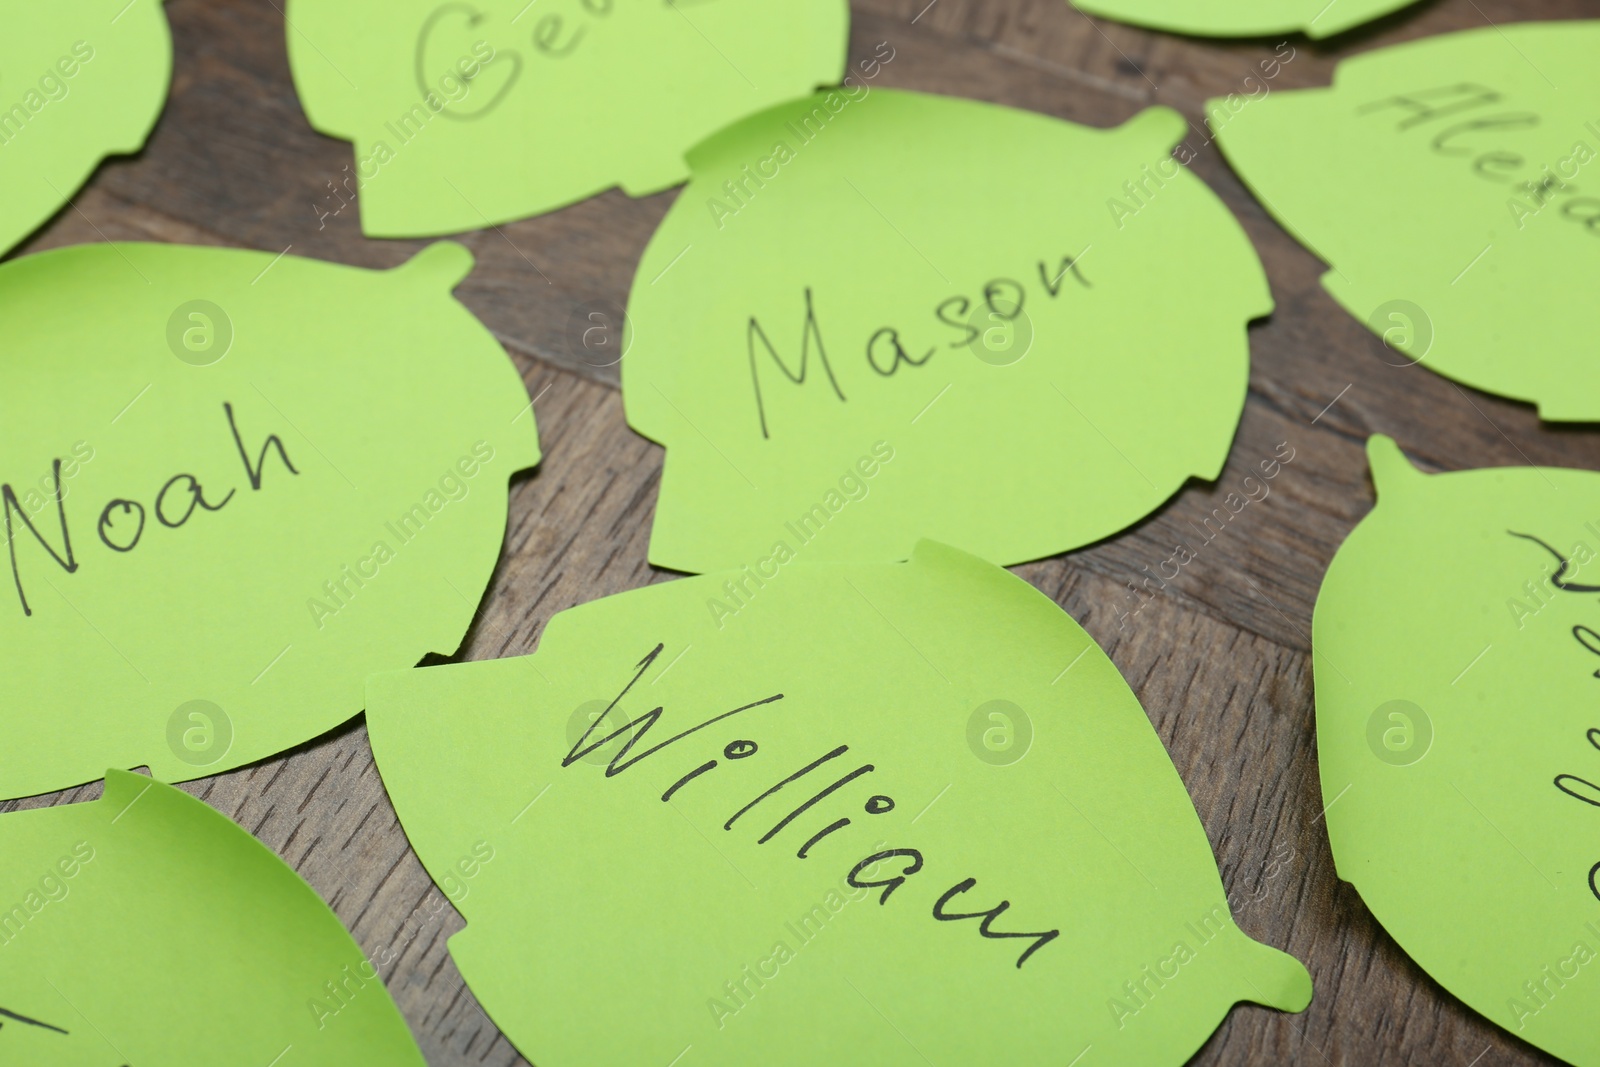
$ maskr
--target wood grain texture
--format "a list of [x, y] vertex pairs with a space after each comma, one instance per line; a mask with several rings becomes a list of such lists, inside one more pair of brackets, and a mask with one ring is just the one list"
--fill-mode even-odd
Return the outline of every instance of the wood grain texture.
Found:
[[[1422, 369], [1387, 366], [1366, 331], [1318, 287], [1322, 266], [1277, 227], [1207, 144], [1192, 166], [1239, 217], [1267, 266], [1278, 311], [1251, 331], [1253, 366], [1247, 405], [1228, 468], [1214, 485], [1192, 484], [1139, 527], [1094, 548], [1015, 569], [1079, 620], [1107, 650], [1142, 700], [1194, 798], [1245, 932], [1305, 960], [1317, 985], [1313, 1006], [1296, 1016], [1241, 1005], [1193, 1060], [1195, 1064], [1446, 1065], [1485, 1067], [1555, 1063], [1461, 1006], [1404, 955], [1335, 873], [1323, 828], [1315, 761], [1309, 639], [1314, 594], [1335, 548], [1373, 502], [1362, 447], [1368, 433], [1385, 432], [1434, 470], [1533, 463], [1600, 469], [1600, 433], [1540, 426], [1533, 409], [1459, 387]], [[513, 482], [506, 550], [460, 656], [475, 660], [530, 652], [551, 615], [587, 600], [670, 578], [644, 559], [662, 452], [626, 428], [614, 369], [587, 365], [568, 321], [580, 303], [622, 308], [637, 260], [675, 193], [634, 201], [614, 191], [554, 214], [464, 236], [479, 264], [457, 293], [511, 352], [535, 401], [545, 458], [542, 469]], [[329, 187], [352, 161], [349, 145], [316, 135], [301, 114], [287, 71], [282, 15], [277, 0], [171, 0], [177, 64], [171, 101], [144, 153], [110, 163], [22, 251], [111, 238], [225, 244], [380, 268], [398, 265], [423, 243], [362, 239], [353, 206], [327, 218]], [[258, 835], [321, 892], [371, 957], [397, 955], [382, 975], [434, 1066], [524, 1063], [479, 1008], [447, 955], [445, 940], [462, 922], [410, 851], [376, 771], [360, 719], [263, 764], [184, 786]], [[1107, 127], [1156, 102], [1182, 110], [1203, 142], [1202, 101], [1236, 91], [1278, 40], [1218, 42], [1156, 34], [1086, 17], [1055, 0], [853, 0], [852, 58], [887, 40], [896, 52], [876, 84], [979, 98]], [[1290, 39], [1295, 51], [1274, 89], [1327, 85], [1336, 60], [1371, 47], [1492, 23], [1600, 15], [1588, 0], [1430, 0], [1327, 43]], [[1282, 441], [1296, 452], [1268, 498], [1249, 507], [1176, 578], [1146, 602], [1128, 593]], [[1, 811], [93, 798], [93, 786], [0, 806]]]

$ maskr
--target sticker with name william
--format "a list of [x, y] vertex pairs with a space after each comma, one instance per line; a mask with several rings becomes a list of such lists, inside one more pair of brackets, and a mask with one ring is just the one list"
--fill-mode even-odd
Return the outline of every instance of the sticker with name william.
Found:
[[1278, 92], [1239, 111], [1218, 132], [1218, 143], [1241, 177], [1279, 222], [1329, 266], [1322, 286], [1377, 336], [1373, 348], [1399, 374], [1416, 363], [1471, 387], [1537, 405], [1541, 418], [1553, 421], [1600, 421], [1600, 364], [1594, 360], [1590, 309], [1571, 295], [1600, 284], [1600, 65], [1600, 20], [1507, 25], [1432, 37], [1360, 55], [1338, 65], [1332, 88]]
[[358, 199], [363, 232], [376, 237], [427, 236], [467, 231], [547, 212], [617, 186], [632, 197], [658, 192], [686, 179], [685, 150], [733, 120], [839, 80], [844, 73], [849, 20], [847, 0], [434, 0], [290, 0], [287, 6], [287, 51], [299, 97], [313, 128], [354, 144], [355, 163], [329, 188], [332, 196], [310, 206], [320, 221]]
[[161, 0], [76, 0], [70, 3], [41, 3], [4, 0], [0, 5], [0, 124], [0, 254], [9, 251], [66, 204], [106, 156], [136, 152], [143, 146], [166, 101], [172, 69], [171, 37]]
[[508, 480], [540, 458], [528, 394], [500, 344], [449, 292], [473, 265], [465, 248], [448, 242], [432, 246], [393, 271], [371, 271], [262, 252], [149, 244], [95, 244], [29, 256], [0, 265], [0, 330], [8, 349], [0, 375], [0, 496], [6, 556], [0, 587], [0, 660], [11, 710], [0, 755], [0, 797], [33, 795], [92, 780], [108, 766], [148, 766], [162, 781], [184, 780], [241, 766], [315, 737], [361, 711], [364, 676], [456, 650], [498, 559], [505, 530]]
[[[551, 1067], [592, 1063], [669, 1063], [691, 1045], [696, 1064], [1067, 1064], [1091, 1047], [1093, 1062], [1175, 1067], [1187, 1061], [1241, 999], [1297, 1012], [1310, 1001], [1311, 981], [1300, 963], [1238, 930], [1193, 804], [1144, 711], [1109, 659], [1057, 605], [1005, 570], [945, 546], [923, 541], [906, 563], [798, 564], [763, 585], [740, 571], [676, 580], [592, 602], [552, 618], [534, 655], [375, 675], [368, 684], [368, 722], [375, 759], [411, 844], [468, 922], [448, 947], [478, 1001], [529, 1061]], [[733, 587], [750, 595], [734, 621], [718, 617]]]
[[1079, 10], [1117, 21], [1172, 33], [1216, 37], [1241, 37], [1299, 32], [1315, 39], [1332, 36], [1411, 5], [1414, 0], [1216, 0], [1070, 0]]
[[1497, 468], [1427, 476], [1412, 467], [1389, 437], [1373, 437], [1368, 446], [1378, 503], [1338, 550], [1318, 596], [1312, 632], [1318, 750], [1328, 832], [1339, 876], [1353, 883], [1386, 932], [1446, 990], [1515, 1036], [1579, 1067], [1600, 1066], [1600, 856], [1600, 500], [1600, 473], [1556, 468]]
[[125, 771], [110, 770], [101, 800], [0, 815], [0, 960], [0, 1063], [73, 1067], [117, 1067], [127, 1064], [302, 1064], [312, 1067], [343, 1067], [357, 1063], [424, 1067], [414, 1039], [384, 985], [379, 964], [367, 958], [331, 910], [287, 864], [227, 817], [180, 790]]
[[767, 576], [790, 561], [896, 561], [924, 535], [1006, 565], [1094, 544], [1147, 516], [1191, 478], [1214, 479], [1223, 465], [1244, 404], [1249, 366], [1247, 323], [1272, 309], [1260, 261], [1231, 213], [1171, 152], [1189, 128], [1178, 112], [1154, 107], [1107, 131], [995, 105], [860, 85], [789, 103], [733, 126], [691, 152], [694, 176], [646, 249], [628, 304], [633, 339], [620, 371], [629, 425], [667, 448], [649, 552], [653, 564], [696, 573], [747, 566]]

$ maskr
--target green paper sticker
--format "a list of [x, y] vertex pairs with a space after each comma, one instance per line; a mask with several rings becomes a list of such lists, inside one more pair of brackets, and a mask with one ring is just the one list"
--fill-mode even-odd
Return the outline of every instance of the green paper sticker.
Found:
[[580, 1063], [668, 1063], [692, 1046], [696, 1064], [1066, 1064], [1092, 1047], [1093, 1062], [1181, 1065], [1241, 999], [1299, 1011], [1310, 1001], [1311, 981], [1298, 961], [1246, 937], [1234, 924], [1205, 834], [1183, 785], [1137, 700], [1106, 656], [1058, 606], [1006, 571], [954, 549], [924, 541], [907, 564], [799, 564], [764, 584], [741, 572], [672, 581], [586, 604], [551, 619], [536, 655], [373, 676], [368, 685], [368, 722], [376, 761], [413, 847], [468, 922], [449, 948], [478, 1001], [530, 1061], [551, 1067]]
[[82, 0], [42, 3], [9, 0], [0, 6], [5, 32], [0, 38], [0, 205], [0, 255], [14, 247], [67, 203], [107, 155], [134, 153], [142, 147], [166, 101], [171, 73], [173, 47], [160, 0]]
[[1312, 38], [1326, 38], [1409, 6], [1414, 0], [1247, 0], [1072, 0], [1072, 5], [1085, 12], [1118, 21], [1169, 32], [1210, 37], [1239, 37], [1301, 32]]
[[1600, 1065], [1600, 984], [1589, 971], [1600, 971], [1600, 755], [1600, 718], [1594, 698], [1600, 685], [1600, 473], [1550, 468], [1501, 468], [1428, 476], [1413, 469], [1389, 438], [1375, 437], [1368, 443], [1378, 504], [1338, 550], [1314, 608], [1313, 643], [1318, 751], [1328, 831], [1339, 876], [1355, 885], [1369, 909], [1406, 952], [1448, 991], [1504, 1029], [1572, 1064]]
[[9, 713], [0, 759], [0, 796], [30, 795], [91, 780], [107, 766], [147, 766], [163, 781], [182, 780], [242, 766], [314, 737], [361, 711], [365, 674], [411, 666], [429, 652], [449, 653], [459, 645], [501, 550], [510, 475], [539, 461], [527, 392], [497, 341], [449, 292], [473, 262], [461, 246], [442, 242], [395, 270], [378, 272], [259, 252], [144, 244], [96, 244], [39, 254], [0, 265], [0, 333], [8, 344], [0, 377], [0, 508], [4, 514], [6, 573], [0, 581], [0, 644]]
[[355, 160], [315, 210], [322, 221], [358, 196], [364, 233], [377, 237], [427, 236], [471, 230], [553, 210], [616, 186], [634, 197], [656, 192], [684, 181], [686, 149], [735, 119], [838, 80], [844, 71], [849, 19], [847, 0], [546, 0], [538, 5], [524, 0], [289, 0], [288, 50], [297, 90], [313, 127], [354, 144]]
[[330, 909], [288, 865], [228, 818], [179, 790], [128, 772], [110, 770], [101, 800], [0, 815], [0, 960], [0, 1063], [61, 1067], [116, 1067], [123, 1064], [297, 1064], [338, 1067], [359, 1063], [423, 1067], [423, 1058], [382, 981], [379, 965], [367, 958]]
[[1322, 284], [1335, 299], [1383, 340], [1379, 353], [1392, 366], [1420, 363], [1465, 385], [1536, 404], [1542, 417], [1554, 421], [1600, 420], [1600, 369], [1589, 357], [1591, 326], [1586, 309], [1570, 295], [1600, 276], [1600, 72], [1593, 60], [1600, 43], [1600, 20], [1509, 25], [1428, 38], [1359, 56], [1338, 66], [1332, 88], [1278, 92], [1232, 115], [1217, 134], [1222, 150], [1275, 218], [1330, 266]]
[[620, 365], [628, 422], [667, 450], [649, 557], [657, 565], [693, 572], [748, 566], [768, 576], [795, 556], [818, 562], [903, 560], [922, 535], [1009, 565], [1102, 540], [1147, 516], [1193, 476], [1214, 479], [1223, 465], [1244, 403], [1248, 374], [1247, 322], [1271, 311], [1267, 282], [1250, 243], [1218, 198], [1169, 154], [1188, 129], [1178, 112], [1154, 107], [1114, 130], [1093, 129], [991, 104], [867, 87], [821, 94], [754, 116], [694, 149], [694, 177], [646, 249], [630, 299], [631, 347]]

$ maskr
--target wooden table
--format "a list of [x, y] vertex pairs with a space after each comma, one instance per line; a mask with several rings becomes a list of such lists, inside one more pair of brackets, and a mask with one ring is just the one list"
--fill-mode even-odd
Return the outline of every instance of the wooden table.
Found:
[[[1402, 953], [1333, 870], [1316, 770], [1309, 637], [1313, 601], [1332, 552], [1373, 503], [1362, 442], [1383, 431], [1430, 469], [1547, 463], [1600, 470], [1600, 434], [1540, 425], [1533, 409], [1463, 389], [1424, 369], [1386, 364], [1369, 333], [1318, 287], [1322, 265], [1286, 235], [1240, 185], [1212, 144], [1192, 166], [1241, 219], [1267, 267], [1278, 311], [1253, 330], [1249, 399], [1228, 468], [1215, 486], [1191, 485], [1140, 527], [1092, 549], [1016, 569], [1083, 624], [1110, 654], [1149, 712], [1196, 803], [1244, 932], [1305, 960], [1317, 985], [1314, 1003], [1300, 1016], [1240, 1005], [1197, 1056], [1195, 1064], [1435, 1064], [1484, 1067], [1555, 1062], [1467, 1010]], [[577, 304], [623, 306], [636, 261], [676, 193], [635, 201], [614, 191], [545, 217], [463, 236], [478, 265], [457, 293], [509, 350], [534, 397], [545, 459], [541, 470], [514, 482], [505, 554], [460, 656], [475, 660], [529, 653], [552, 614], [602, 595], [673, 578], [645, 562], [662, 452], [626, 427], [615, 372], [585, 365], [569, 318]], [[352, 150], [309, 129], [293, 91], [285, 57], [284, 19], [276, 0], [170, 0], [177, 58], [171, 102], [143, 154], [109, 164], [23, 251], [108, 239], [231, 245], [386, 269], [408, 259], [424, 242], [364, 240], [353, 208], [319, 221]], [[384, 977], [432, 1065], [523, 1064], [464, 987], [444, 943], [463, 924], [410, 850], [379, 779], [360, 718], [285, 755], [186, 786], [273, 847], [324, 896], [370, 956], [399, 955]], [[852, 62], [887, 40], [895, 51], [876, 84], [985, 99], [1100, 127], [1118, 124], [1152, 103], [1178, 108], [1201, 130], [1204, 99], [1253, 89], [1245, 81], [1279, 41], [1215, 42], [1161, 35], [1090, 19], [1055, 0], [853, 0]], [[1327, 85], [1336, 59], [1376, 46], [1492, 23], [1598, 14], [1585, 0], [1429, 0], [1325, 46], [1297, 38], [1273, 89]], [[1295, 452], [1267, 499], [1248, 508], [1156, 598], [1122, 620], [1127, 591], [1283, 441]], [[0, 811], [93, 799], [96, 785], [0, 807]]]

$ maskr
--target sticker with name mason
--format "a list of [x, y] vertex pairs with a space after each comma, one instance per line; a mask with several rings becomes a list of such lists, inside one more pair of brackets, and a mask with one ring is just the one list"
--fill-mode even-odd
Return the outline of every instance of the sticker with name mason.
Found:
[[[459, 233], [547, 212], [617, 186], [632, 197], [658, 192], [687, 178], [686, 149], [741, 116], [839, 81], [844, 73], [849, 19], [847, 0], [458, 0], [290, 0], [287, 6], [287, 50], [300, 101], [314, 129], [354, 144], [355, 164], [331, 187], [338, 198], [333, 211], [358, 198], [363, 232], [379, 238]], [[330, 213], [326, 201], [308, 206], [322, 220]]]
[[1368, 445], [1378, 503], [1338, 550], [1318, 596], [1312, 632], [1319, 764], [1331, 846], [1340, 877], [1353, 883], [1382, 926], [1423, 969], [1463, 1002], [1523, 1040], [1579, 1067], [1600, 1066], [1600, 1041], [1593, 1022], [1600, 1011], [1600, 680], [1600, 473], [1520, 466], [1425, 476], [1409, 464], [1391, 439], [1374, 436]]
[[1215, 37], [1241, 37], [1300, 32], [1314, 39], [1329, 37], [1409, 6], [1416, 0], [1243, 0], [1098, 0], [1071, 0], [1072, 5], [1084, 12], [1122, 22], [1173, 33]]
[[1542, 418], [1553, 421], [1600, 420], [1600, 366], [1592, 357], [1592, 322], [1584, 302], [1571, 296], [1600, 284], [1600, 71], [1600, 20], [1511, 24], [1432, 37], [1363, 54], [1338, 65], [1331, 88], [1277, 92], [1232, 114], [1216, 135], [1225, 155], [1275, 218], [1329, 266], [1322, 286], [1378, 337], [1376, 352], [1400, 373], [1417, 363], [1465, 385], [1536, 405]]
[[373, 963], [314, 890], [275, 854], [221, 813], [174, 787], [113, 768], [100, 800], [0, 815], [0, 962], [0, 1063], [60, 1067], [121, 1067], [128, 1064], [269, 1064], [275, 1058], [309, 1067], [345, 1067], [354, 1063], [423, 1067], [423, 1058]]
[[859, 85], [792, 102], [737, 124], [692, 151], [693, 178], [647, 247], [630, 296], [631, 345], [620, 366], [628, 423], [667, 449], [649, 553], [653, 564], [696, 573], [758, 565], [764, 560], [899, 561], [923, 535], [1008, 565], [1081, 547], [1116, 533], [1154, 511], [1190, 478], [1215, 479], [1224, 462], [1245, 400], [1249, 363], [1246, 323], [1272, 309], [1263, 270], [1245, 234], [1214, 194], [1170, 153], [1189, 129], [1177, 112], [1153, 107], [1116, 129], [1098, 130], [996, 105]]
[[172, 69], [172, 43], [161, 0], [77, 0], [71, 3], [38, 3], [4, 0], [0, 5], [0, 124], [0, 254], [10, 250], [64, 206], [106, 156], [136, 152], [143, 146], [166, 101]]
[[[792, 565], [764, 583], [739, 571], [671, 581], [583, 605], [552, 618], [534, 655], [376, 675], [368, 681], [368, 722], [375, 759], [411, 844], [468, 922], [448, 947], [480, 1004], [529, 1061], [551, 1067], [590, 1063], [669, 1063], [691, 1045], [695, 1063], [713, 1065], [1068, 1063], [1092, 1046], [1094, 1062], [1182, 1065], [1242, 999], [1297, 1012], [1311, 999], [1311, 980], [1297, 960], [1246, 937], [1234, 923], [1206, 836], [1183, 785], [1142, 708], [1109, 659], [1057, 605], [1005, 570], [943, 545], [923, 541], [905, 563]], [[716, 615], [729, 584], [746, 590], [746, 608], [730, 621]]]
[[527, 392], [502, 347], [449, 292], [472, 267], [461, 246], [441, 242], [393, 271], [373, 271], [251, 251], [145, 244], [88, 244], [0, 264], [0, 333], [8, 342], [0, 374], [0, 500], [6, 553], [0, 587], [0, 658], [12, 707], [0, 756], [0, 797], [33, 795], [97, 778], [106, 766], [149, 766], [156, 777], [173, 782], [237, 767], [313, 738], [360, 711], [365, 674], [413, 665], [429, 652], [450, 653], [459, 645], [499, 555], [507, 512], [507, 481], [540, 458]]

